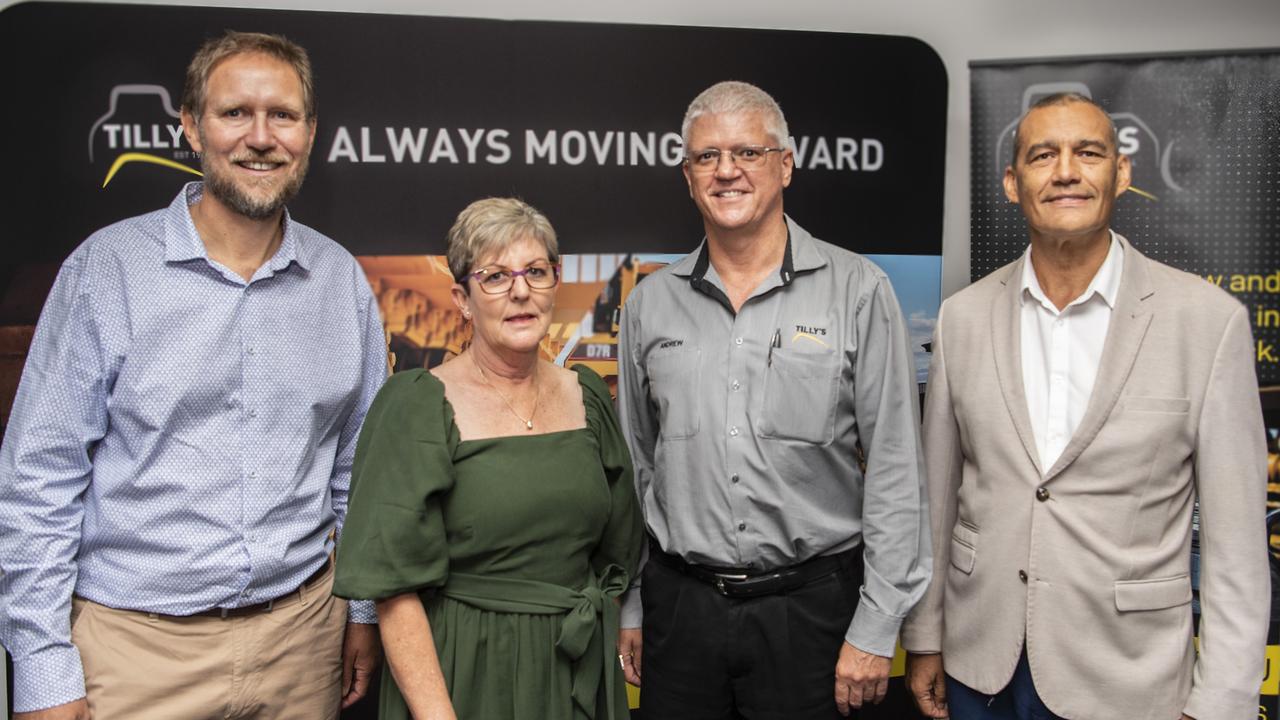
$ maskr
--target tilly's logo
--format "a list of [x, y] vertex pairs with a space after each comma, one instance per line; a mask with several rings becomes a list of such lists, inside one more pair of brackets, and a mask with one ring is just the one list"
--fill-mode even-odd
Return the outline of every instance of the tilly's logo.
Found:
[[829, 347], [826, 341], [822, 339], [827, 335], [827, 328], [807, 325], [797, 324], [795, 327], [795, 333], [791, 339], [792, 344], [796, 343], [800, 340], [806, 340], [824, 347]]
[[200, 171], [182, 162], [194, 159], [198, 156], [187, 144], [182, 132], [179, 111], [175, 109], [167, 89], [160, 85], [126, 84], [113, 87], [110, 93], [107, 112], [95, 121], [89, 131], [88, 143], [89, 161], [109, 162], [102, 184], [104, 189], [125, 165], [132, 163], [152, 164], [200, 176]]
[[[1130, 158], [1134, 182], [1128, 190], [1153, 201], [1158, 201], [1158, 197], [1149, 190], [1160, 184], [1174, 192], [1180, 192], [1184, 189], [1176, 183], [1170, 170], [1173, 142], [1163, 143], [1147, 123], [1134, 112], [1109, 112], [1110, 116], [1116, 125], [1119, 151]], [[1019, 117], [1036, 101], [1048, 95], [1063, 92], [1074, 92], [1092, 98], [1090, 88], [1082, 82], [1069, 81], [1033, 84], [1024, 89]], [[1013, 134], [1018, 118], [1014, 118], [1000, 133], [996, 145], [995, 161], [997, 177], [1002, 175], [1012, 153]], [[1139, 189], [1140, 184], [1149, 189]]]

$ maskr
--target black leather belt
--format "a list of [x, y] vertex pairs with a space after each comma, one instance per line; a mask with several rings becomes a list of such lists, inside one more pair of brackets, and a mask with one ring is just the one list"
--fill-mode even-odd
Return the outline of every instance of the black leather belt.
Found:
[[740, 568], [725, 568], [690, 564], [678, 556], [663, 552], [654, 539], [650, 538], [650, 560], [697, 580], [710, 584], [724, 596], [734, 598], [750, 598], [775, 594], [795, 589], [811, 581], [833, 573], [842, 568], [853, 566], [861, 560], [861, 545], [837, 554], [816, 557], [785, 568], [763, 571]]
[[193, 614], [196, 616], [228, 618], [272, 611], [274, 607], [297, 598], [299, 592], [316, 583], [329, 569], [332, 559], [326, 559], [325, 563], [294, 590], [271, 600], [257, 604], [233, 608], [215, 608]]

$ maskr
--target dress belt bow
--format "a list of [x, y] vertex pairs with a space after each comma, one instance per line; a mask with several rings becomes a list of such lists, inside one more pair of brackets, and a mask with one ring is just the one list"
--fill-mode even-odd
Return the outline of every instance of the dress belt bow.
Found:
[[607, 720], [626, 720], [628, 712], [625, 702], [617, 703], [614, 699], [620, 672], [613, 660], [614, 652], [605, 652], [605, 640], [617, 638], [621, 614], [616, 600], [627, 588], [627, 573], [618, 565], [609, 565], [599, 577], [592, 576], [587, 585], [579, 590], [539, 581], [458, 573], [451, 573], [441, 593], [447, 597], [486, 611], [531, 614], [564, 614], [556, 646], [570, 661], [572, 670], [572, 699], [583, 717], [596, 720], [598, 691], [603, 680], [605, 688]]

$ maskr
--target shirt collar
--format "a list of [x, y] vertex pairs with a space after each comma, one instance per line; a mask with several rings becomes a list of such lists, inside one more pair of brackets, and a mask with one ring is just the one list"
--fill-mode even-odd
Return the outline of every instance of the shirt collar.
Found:
[[[1115, 308], [1123, 270], [1123, 245], [1116, 239], [1114, 231], [1110, 231], [1110, 237], [1108, 253], [1103, 263], [1095, 274], [1085, 291], [1066, 307], [1085, 303], [1096, 293], [1111, 309]], [[1029, 295], [1042, 304], [1051, 305], [1038, 282], [1031, 260], [1032, 247], [1028, 246], [1024, 258], [1021, 281], [1021, 288], [1025, 297]]]
[[[789, 285], [797, 272], [807, 272], [824, 266], [827, 262], [815, 246], [814, 238], [788, 216], [784, 216], [787, 228], [787, 245], [779, 272], [779, 279], [783, 285]], [[710, 264], [706, 236], [696, 250], [672, 265], [672, 273], [678, 276], [701, 280], [706, 277]]]
[[[206, 248], [195, 227], [189, 208], [200, 201], [204, 193], [203, 182], [195, 181], [186, 184], [167, 208], [165, 217], [167, 229], [163, 239], [165, 247], [165, 261], [179, 262], [197, 259], [209, 260]], [[300, 230], [292, 220], [286, 207], [283, 217], [283, 236], [281, 245], [273, 256], [266, 264], [271, 271], [278, 272], [286, 268], [292, 262], [296, 262], [304, 270], [308, 269], [311, 258], [306, 244], [300, 236]]]

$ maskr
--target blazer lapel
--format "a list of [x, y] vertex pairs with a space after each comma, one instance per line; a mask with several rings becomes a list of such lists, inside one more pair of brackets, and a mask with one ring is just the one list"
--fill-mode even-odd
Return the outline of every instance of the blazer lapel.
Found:
[[1020, 282], [1026, 257], [1025, 252], [1021, 259], [1010, 266], [1007, 274], [1000, 281], [1005, 287], [1003, 292], [997, 295], [993, 303], [991, 320], [993, 348], [996, 371], [1002, 395], [1020, 440], [1038, 473], [1042, 474], [1037, 446], [1029, 415], [1022, 374], [1021, 343], [1021, 320], [1020, 315], [1021, 293]]
[[1046, 481], [1058, 474], [1074, 461], [1094, 439], [1109, 416], [1125, 385], [1152, 318], [1152, 303], [1146, 301], [1155, 293], [1151, 283], [1147, 259], [1130, 246], [1124, 238], [1116, 233], [1115, 238], [1124, 245], [1124, 266], [1116, 306], [1113, 310], [1094, 386], [1080, 424], [1063, 452], [1045, 477]]

